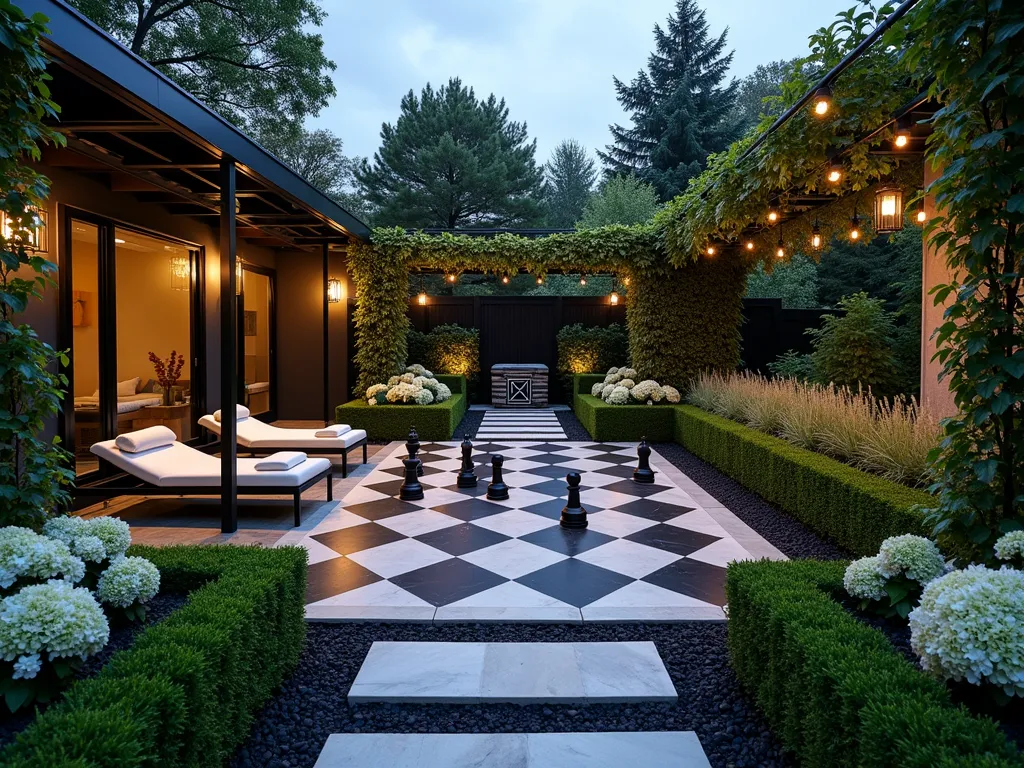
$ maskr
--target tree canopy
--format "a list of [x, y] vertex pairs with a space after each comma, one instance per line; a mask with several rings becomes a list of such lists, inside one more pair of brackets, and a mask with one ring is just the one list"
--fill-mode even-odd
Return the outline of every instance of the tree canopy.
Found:
[[797, 60], [780, 60], [758, 65], [752, 73], [739, 81], [736, 102], [736, 121], [742, 130], [746, 131], [758, 124], [763, 116], [778, 117], [784, 110], [785, 106], [782, 98], [782, 85], [793, 71]]
[[818, 266], [807, 256], [796, 254], [789, 262], [777, 264], [771, 272], [766, 271], [763, 264], [758, 263], [748, 277], [747, 298], [777, 298], [782, 300], [783, 308], [815, 308], [820, 306], [818, 296]]
[[660, 208], [657, 192], [653, 186], [630, 175], [612, 177], [605, 182], [600, 190], [589, 198], [578, 226], [584, 229], [592, 229], [613, 224], [631, 225], [649, 221]]
[[375, 209], [374, 223], [411, 227], [514, 227], [538, 222], [542, 213], [541, 201], [542, 173], [535, 161], [536, 142], [528, 139], [527, 124], [511, 121], [505, 101], [492, 95], [479, 100], [472, 89], [455, 77], [435, 91], [429, 83], [418, 97], [412, 90], [402, 99], [400, 116], [394, 125], [385, 122], [381, 130], [381, 146], [371, 162], [363, 162], [356, 173], [363, 195]]
[[694, 0], [677, 0], [675, 13], [667, 19], [667, 29], [654, 25], [655, 51], [650, 55], [646, 72], [641, 70], [629, 84], [614, 79], [619, 102], [631, 115], [631, 127], [610, 126], [613, 142], [600, 155], [609, 174], [634, 173], [655, 186], [662, 200], [671, 199], [685, 189], [689, 179], [704, 170], [708, 155], [726, 149], [739, 133], [731, 116], [736, 98], [737, 82], [722, 85], [734, 54], [725, 52], [727, 29], [716, 38], [711, 38], [704, 12]]
[[586, 148], [579, 142], [573, 139], [561, 141], [555, 148], [549, 160], [544, 166], [544, 196], [547, 207], [547, 218], [549, 226], [557, 228], [572, 228], [581, 217], [597, 177], [594, 162]]

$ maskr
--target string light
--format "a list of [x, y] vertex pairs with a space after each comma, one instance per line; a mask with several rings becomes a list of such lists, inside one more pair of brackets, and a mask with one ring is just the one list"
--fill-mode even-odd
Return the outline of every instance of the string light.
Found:
[[925, 210], [924, 203], [923, 201], [919, 203], [918, 210], [916, 215], [916, 219], [919, 224], [924, 224], [927, 220], [927, 216]]
[[828, 85], [823, 85], [816, 90], [813, 96], [814, 112], [817, 116], [822, 117], [828, 113], [831, 107], [833, 94], [831, 89]]
[[538, 285], [542, 285], [544, 281], [543, 278], [543, 277], [538, 276], [536, 279], [537, 286]]
[[509, 284], [510, 280], [509, 276], [506, 274], [507, 275], [503, 275], [501, 279], [502, 283], [506, 285]]
[[447, 274], [446, 277], [447, 282], [451, 283], [455, 283], [457, 278], [455, 274]]
[[587, 284], [587, 280], [585, 275], [581, 275], [580, 281], [579, 281], [581, 286], [586, 286]]
[[773, 224], [779, 220], [779, 213], [773, 209], [769, 211], [767, 218], [769, 222]]
[[784, 241], [781, 229], [780, 227], [780, 231], [779, 238], [777, 244], [776, 255], [778, 259], [783, 259], [786, 254]]
[[745, 244], [745, 247], [748, 252], [752, 252], [755, 248], [755, 245], [753, 241], [748, 240]]
[[855, 209], [855, 211], [851, 220], [851, 227], [849, 233], [849, 238], [854, 241], [858, 241], [861, 235], [860, 223], [860, 219]]
[[716, 254], [716, 250], [714, 246], [713, 245], [709, 245], [706, 250], [706, 254], [709, 256], [713, 256]]
[[832, 160], [826, 177], [829, 182], [835, 184], [839, 183], [842, 179], [843, 175], [843, 171], [841, 163], [837, 160]]
[[628, 275], [622, 279], [622, 282], [624, 286], [628, 286], [630, 285], [631, 279]]
[[822, 238], [819, 225], [816, 221], [813, 226], [812, 233], [811, 242], [813, 249], [820, 249], [822, 245]]
[[910, 141], [910, 122], [908, 118], [904, 117], [898, 120], [896, 124], [896, 132], [894, 140], [895, 147], [901, 149], [907, 147]]

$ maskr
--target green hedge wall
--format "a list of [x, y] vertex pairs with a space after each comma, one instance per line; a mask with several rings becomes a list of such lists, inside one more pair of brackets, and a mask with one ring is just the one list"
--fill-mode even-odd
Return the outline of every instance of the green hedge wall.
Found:
[[156, 548], [134, 547], [130, 553], [151, 559], [161, 571], [163, 591], [191, 591], [187, 605], [141, 633], [132, 648], [115, 654], [97, 676], [73, 684], [62, 701], [41, 714], [5, 751], [0, 762], [7, 768], [132, 768], [139, 765], [156, 768], [204, 768], [224, 765], [248, 735], [255, 713], [297, 664], [305, 636], [304, 609], [307, 557], [304, 549], [293, 547], [275, 549], [229, 546], [181, 546]]
[[336, 422], [348, 424], [352, 427], [366, 430], [369, 440], [404, 440], [414, 425], [421, 440], [450, 440], [467, 409], [466, 394], [455, 394], [453, 388], [453, 396], [443, 403], [424, 406], [414, 405], [370, 405], [364, 400], [353, 400], [336, 408]]
[[770, 502], [776, 504], [819, 533], [859, 556], [876, 555], [883, 540], [891, 536], [909, 533], [925, 535], [927, 531], [917, 505], [928, 506], [933, 500], [927, 493], [890, 482], [819, 454], [796, 447], [782, 440], [691, 406], [676, 406], [675, 411], [675, 440], [692, 453], [717, 467]]
[[761, 561], [734, 562], [728, 566], [726, 588], [729, 608], [728, 641], [732, 664], [742, 685], [751, 693], [784, 746], [808, 766], [899, 766], [903, 768], [974, 766], [989, 768], [1021, 766], [1024, 761], [991, 720], [974, 717], [964, 709], [952, 705], [945, 687], [922, 673], [894, 649], [882, 633], [858, 621], [831, 597], [842, 590], [844, 562], [787, 561]]
[[667, 405], [610, 405], [588, 394], [581, 394], [576, 397], [576, 415], [584, 427], [595, 441], [638, 441], [644, 437], [651, 442], [672, 441], [674, 424], [674, 408]]
[[435, 374], [436, 380], [447, 385], [453, 394], [459, 394], [468, 395], [468, 385], [467, 378], [461, 375]]
[[578, 374], [573, 376], [574, 381], [572, 403], [573, 409], [578, 413], [578, 397], [581, 395], [590, 395], [592, 389], [594, 384], [604, 381], [604, 374]]

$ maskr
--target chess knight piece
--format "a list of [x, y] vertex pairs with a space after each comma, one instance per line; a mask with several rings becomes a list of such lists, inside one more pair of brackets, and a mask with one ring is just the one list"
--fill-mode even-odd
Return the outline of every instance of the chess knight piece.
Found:
[[643, 437], [638, 447], [638, 465], [634, 470], [632, 478], [634, 482], [645, 484], [653, 484], [655, 479], [655, 474], [650, 465], [650, 458], [651, 450], [646, 441], [646, 437]]
[[457, 487], [462, 488], [476, 488], [478, 479], [474, 471], [474, 466], [472, 458], [472, 453], [473, 447], [468, 435], [466, 435], [461, 445], [462, 451], [462, 465], [457, 477]]
[[406, 446], [408, 453], [408, 458], [417, 460], [418, 463], [417, 470], [418, 477], [423, 475], [423, 470], [422, 461], [417, 458], [417, 454], [420, 449], [420, 444], [417, 431], [414, 425], [412, 425], [407, 441]]
[[500, 501], [509, 499], [509, 491], [508, 487], [503, 481], [502, 476], [503, 456], [495, 454], [492, 458], [492, 479], [488, 486], [487, 491], [486, 498], [490, 500]]
[[582, 529], [588, 527], [587, 512], [581, 505], [580, 490], [581, 475], [575, 471], [566, 476], [568, 494], [567, 505], [561, 510], [560, 524], [563, 528], [574, 529]]

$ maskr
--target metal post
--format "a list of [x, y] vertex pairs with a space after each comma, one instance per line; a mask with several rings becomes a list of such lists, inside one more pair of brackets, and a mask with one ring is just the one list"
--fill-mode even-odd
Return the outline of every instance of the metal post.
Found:
[[325, 425], [330, 424], [331, 419], [329, 385], [330, 381], [329, 312], [329, 244], [326, 240], [322, 245], [323, 295], [323, 409]]
[[238, 398], [238, 376], [236, 360], [237, 344], [236, 253], [236, 169], [234, 159], [224, 154], [221, 160], [219, 174], [220, 198], [220, 262], [221, 358], [221, 479], [222, 533], [234, 533], [237, 529], [238, 507], [237, 493], [236, 408]]

